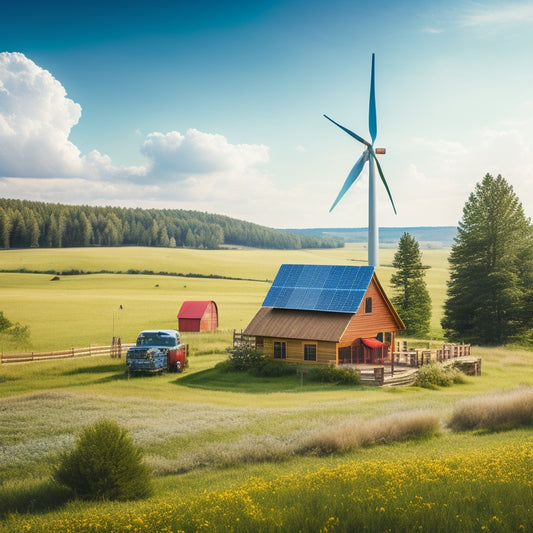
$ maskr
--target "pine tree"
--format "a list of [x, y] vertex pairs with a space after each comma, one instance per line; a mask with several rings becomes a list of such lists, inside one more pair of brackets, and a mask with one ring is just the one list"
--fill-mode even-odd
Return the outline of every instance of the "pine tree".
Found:
[[442, 325], [448, 338], [481, 344], [503, 344], [532, 327], [531, 308], [533, 289], [533, 230], [529, 220], [525, 216], [522, 206], [511, 185], [500, 175], [495, 179], [488, 173], [470, 195], [463, 209], [463, 217], [449, 258], [450, 275]]
[[426, 268], [422, 263], [422, 258], [418, 243], [409, 233], [405, 232], [400, 239], [397, 252], [392, 263], [397, 272], [391, 276], [391, 283], [397, 293], [392, 297], [392, 302], [406, 327], [406, 334], [414, 336], [425, 336], [429, 332], [431, 315], [431, 301], [424, 277]]

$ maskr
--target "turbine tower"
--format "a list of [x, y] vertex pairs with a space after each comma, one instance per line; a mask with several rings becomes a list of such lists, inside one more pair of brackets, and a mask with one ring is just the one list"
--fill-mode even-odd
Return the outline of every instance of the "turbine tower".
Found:
[[395, 214], [396, 210], [389, 188], [376, 155], [385, 153], [385, 148], [378, 148], [374, 149], [373, 145], [377, 135], [377, 126], [374, 77], [374, 54], [372, 54], [371, 80], [370, 87], [369, 114], [369, 130], [372, 142], [368, 142], [360, 136], [336, 122], [326, 115], [323, 116], [336, 125], [355, 139], [367, 147], [366, 148], [351, 170], [329, 212], [331, 212], [344, 195], [360, 175], [366, 162], [369, 161], [369, 191], [368, 214], [368, 262], [369, 266], [379, 266], [379, 231], [376, 213], [377, 209], [376, 194], [376, 183], [375, 168], [376, 166], [383, 184], [387, 192]]

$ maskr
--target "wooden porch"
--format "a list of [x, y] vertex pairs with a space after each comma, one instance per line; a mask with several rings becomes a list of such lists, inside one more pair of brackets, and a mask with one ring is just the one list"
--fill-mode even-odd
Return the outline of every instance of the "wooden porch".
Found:
[[[349, 368], [358, 372], [363, 383], [372, 383], [379, 386], [393, 386], [412, 385], [416, 380], [418, 370], [421, 366], [436, 362], [447, 364], [452, 364], [460, 368], [466, 375], [481, 375], [481, 358], [471, 357], [471, 344], [444, 344], [440, 349], [408, 349], [403, 342], [398, 344], [398, 349], [392, 352], [384, 351], [382, 358], [376, 357], [371, 364], [365, 363], [349, 362], [339, 357], [339, 362], [334, 361], [330, 362], [338, 368]], [[405, 348], [401, 352], [400, 348]]]

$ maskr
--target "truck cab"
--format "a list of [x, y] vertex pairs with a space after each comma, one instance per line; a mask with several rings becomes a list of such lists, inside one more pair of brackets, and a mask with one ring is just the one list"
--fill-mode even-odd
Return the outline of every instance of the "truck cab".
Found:
[[136, 346], [129, 348], [126, 358], [126, 363], [129, 372], [137, 372], [160, 373], [165, 371], [172, 372], [182, 372], [187, 364], [187, 345], [182, 343], [180, 333], [176, 330], [168, 330], [145, 330], [140, 332], [137, 338]]

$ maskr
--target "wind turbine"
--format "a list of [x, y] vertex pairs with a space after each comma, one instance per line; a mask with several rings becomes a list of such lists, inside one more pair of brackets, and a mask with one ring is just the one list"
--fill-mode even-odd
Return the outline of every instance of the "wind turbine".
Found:
[[374, 54], [372, 54], [372, 61], [370, 91], [369, 110], [369, 130], [372, 141], [371, 143], [367, 141], [360, 136], [336, 122], [326, 115], [323, 116], [333, 123], [358, 141], [366, 146], [366, 148], [351, 170], [329, 212], [331, 212], [344, 195], [360, 175], [366, 162], [369, 161], [369, 192], [368, 215], [368, 262], [369, 266], [379, 266], [379, 258], [378, 254], [379, 246], [379, 229], [377, 223], [376, 210], [376, 187], [375, 166], [377, 166], [378, 171], [389, 197], [395, 214], [396, 210], [389, 188], [384, 176], [376, 154], [385, 154], [385, 148], [377, 148], [374, 150], [374, 142], [377, 135], [377, 126], [375, 92], [374, 73]]

